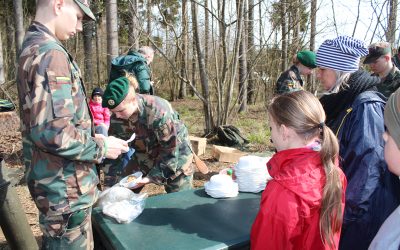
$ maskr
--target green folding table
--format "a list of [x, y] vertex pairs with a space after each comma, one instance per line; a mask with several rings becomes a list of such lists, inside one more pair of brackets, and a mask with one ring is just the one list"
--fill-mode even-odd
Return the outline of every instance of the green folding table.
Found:
[[100, 208], [95, 208], [92, 215], [94, 232], [97, 236], [95, 240], [107, 249], [154, 249], [158, 250], [171, 249], [175, 250], [208, 249], [219, 249], [246, 248], [249, 244], [251, 226], [258, 212], [261, 194], [241, 193], [235, 198], [215, 199], [207, 195], [203, 188], [151, 197], [147, 199], [144, 211], [132, 222], [128, 224], [119, 224], [113, 219], [102, 214]]

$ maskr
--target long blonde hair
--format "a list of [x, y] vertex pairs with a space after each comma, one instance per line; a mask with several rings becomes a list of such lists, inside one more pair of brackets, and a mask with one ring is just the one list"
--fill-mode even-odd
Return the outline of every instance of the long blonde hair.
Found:
[[296, 133], [307, 141], [315, 137], [319, 137], [321, 144], [320, 156], [323, 164], [326, 178], [326, 182], [323, 190], [321, 210], [319, 223], [321, 236], [323, 243], [331, 248], [337, 248], [334, 241], [334, 234], [340, 231], [343, 218], [342, 210], [342, 184], [339, 169], [335, 166], [338, 160], [339, 148], [337, 139], [329, 127], [324, 124], [326, 116], [322, 106], [317, 98], [307, 91], [296, 91], [277, 96], [273, 98], [268, 108], [268, 112], [277, 125], [284, 125], [294, 129]]

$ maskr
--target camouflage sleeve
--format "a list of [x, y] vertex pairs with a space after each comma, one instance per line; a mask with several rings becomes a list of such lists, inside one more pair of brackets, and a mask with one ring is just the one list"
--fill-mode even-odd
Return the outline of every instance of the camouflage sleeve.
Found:
[[174, 121], [173, 117], [167, 117], [155, 130], [156, 136], [160, 145], [159, 154], [157, 158], [154, 163], [154, 167], [150, 170], [149, 175], [153, 181], [159, 184], [164, 183], [167, 179], [176, 174], [178, 166], [179, 150], [179, 144], [177, 130]]
[[82, 103], [85, 97], [79, 83], [73, 82], [70, 66], [68, 60], [63, 52], [56, 50], [50, 50], [42, 57], [35, 70], [33, 80], [34, 81], [35, 93], [31, 103], [32, 121], [30, 121], [30, 137], [33, 143], [39, 148], [43, 150], [70, 160], [101, 162], [104, 155], [103, 142], [92, 137], [90, 133], [90, 128], [91, 124], [90, 119], [85, 120], [85, 116], [79, 117], [76, 116], [77, 112], [82, 113], [82, 111], [78, 111], [77, 103]]

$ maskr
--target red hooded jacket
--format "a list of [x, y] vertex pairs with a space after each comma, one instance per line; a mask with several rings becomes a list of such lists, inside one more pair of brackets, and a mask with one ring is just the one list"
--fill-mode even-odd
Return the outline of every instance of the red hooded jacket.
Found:
[[[294, 249], [298, 250], [303, 249], [329, 249], [328, 246], [324, 246], [321, 237], [319, 223], [323, 189], [325, 182], [325, 175], [324, 168], [320, 159], [319, 152], [306, 148], [299, 148], [281, 151], [275, 154], [267, 164], [268, 170], [273, 179], [269, 181], [262, 195], [260, 209], [252, 227], [251, 234], [251, 249], [266, 249], [270, 250], [279, 249], [285, 250]], [[339, 168], [343, 188], [342, 205], [344, 210], [346, 180], [342, 171]], [[334, 235], [334, 240], [337, 249], [339, 243], [340, 231]]]
[[100, 125], [98, 124], [104, 123], [108, 128], [110, 125], [110, 112], [108, 108], [103, 108], [101, 103], [97, 103], [92, 100], [90, 100], [89, 105], [90, 110], [93, 116], [93, 118], [95, 126]]

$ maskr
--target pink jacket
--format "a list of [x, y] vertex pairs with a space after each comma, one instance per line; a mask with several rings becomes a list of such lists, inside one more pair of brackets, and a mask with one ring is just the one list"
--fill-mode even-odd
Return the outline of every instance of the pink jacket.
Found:
[[94, 100], [90, 100], [89, 104], [90, 110], [93, 116], [95, 126], [100, 125], [98, 124], [104, 123], [108, 128], [110, 125], [110, 113], [108, 108], [103, 108], [101, 104], [102, 103], [96, 103], [92, 101]]

